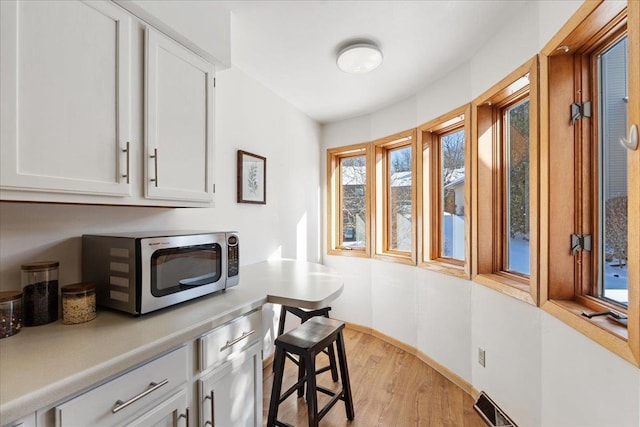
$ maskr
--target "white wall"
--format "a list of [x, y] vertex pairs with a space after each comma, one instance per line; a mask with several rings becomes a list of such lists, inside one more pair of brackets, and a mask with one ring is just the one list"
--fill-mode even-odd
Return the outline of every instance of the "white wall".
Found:
[[[60, 260], [60, 285], [81, 281], [81, 247], [80, 236], [84, 233], [100, 233], [139, 230], [239, 230], [241, 240], [241, 265], [259, 262], [275, 256], [316, 261], [320, 260], [319, 217], [320, 196], [319, 175], [320, 160], [319, 153], [320, 129], [318, 124], [285, 102], [263, 86], [233, 67], [217, 74], [215, 146], [216, 208], [188, 208], [172, 209], [158, 208], [14, 203], [0, 202], [0, 290], [20, 289], [20, 264], [45, 259]], [[237, 148], [265, 156], [267, 160], [267, 205], [236, 204], [236, 152]]]
[[[637, 427], [640, 423], [640, 370], [539, 309], [475, 283], [427, 270], [370, 259], [357, 259], [324, 255], [324, 262], [345, 275], [345, 292], [333, 305], [333, 316], [374, 329], [416, 348], [469, 383], [477, 390], [484, 390], [521, 426], [581, 427], [598, 426]], [[525, 13], [497, 30], [489, 42], [466, 63], [452, 71], [439, 81], [430, 84], [414, 96], [373, 114], [323, 126], [323, 149], [376, 139], [416, 126], [469, 102], [537, 53], [580, 5], [580, 1], [538, 1], [527, 5]], [[486, 368], [477, 363], [479, 346], [486, 351]]]

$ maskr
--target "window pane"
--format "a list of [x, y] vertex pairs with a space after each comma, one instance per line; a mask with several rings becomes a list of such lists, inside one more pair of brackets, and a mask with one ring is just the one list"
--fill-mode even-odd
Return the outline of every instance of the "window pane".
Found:
[[411, 146], [389, 150], [387, 159], [389, 164], [388, 171], [389, 171], [387, 192], [388, 196], [388, 222], [389, 226], [388, 235], [388, 245], [390, 250], [406, 251], [410, 252], [412, 248], [411, 231], [412, 220], [411, 216], [412, 204], [411, 193], [412, 183], [411, 160]]
[[529, 100], [527, 99], [505, 110], [506, 166], [505, 170], [506, 174], [506, 234], [505, 241], [506, 249], [505, 253], [506, 257], [505, 267], [507, 271], [526, 275], [530, 274], [529, 212]]
[[453, 259], [464, 260], [465, 225], [464, 220], [465, 211], [464, 200], [464, 182], [465, 178], [464, 155], [464, 130], [461, 129], [445, 135], [441, 137], [441, 156], [440, 160], [442, 181], [441, 194], [441, 240], [440, 256]]
[[600, 181], [599, 185], [601, 218], [599, 258], [600, 272], [599, 284], [600, 296], [628, 305], [627, 244], [627, 151], [619, 142], [620, 138], [625, 136], [627, 125], [627, 38], [625, 37], [598, 56], [599, 63], [600, 123]]
[[341, 202], [341, 247], [349, 247], [364, 248], [366, 243], [365, 233], [367, 216], [366, 215], [366, 157], [364, 155], [352, 157], [342, 158], [340, 162]]

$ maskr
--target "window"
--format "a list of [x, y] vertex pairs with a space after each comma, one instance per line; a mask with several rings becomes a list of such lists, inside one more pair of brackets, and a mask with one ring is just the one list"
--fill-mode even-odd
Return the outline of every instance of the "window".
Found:
[[455, 260], [463, 261], [465, 257], [464, 252], [464, 181], [465, 175], [464, 154], [465, 146], [463, 129], [457, 129], [449, 133], [440, 136], [439, 141], [440, 155], [438, 159], [440, 163], [438, 170], [440, 174], [439, 185], [439, 201], [440, 205], [439, 216], [441, 223], [438, 236], [440, 257]]
[[474, 100], [473, 129], [477, 147], [472, 166], [476, 179], [472, 190], [473, 198], [472, 216], [474, 220], [473, 239], [476, 254], [472, 263], [472, 277], [478, 282], [534, 305], [538, 305], [538, 195], [537, 191], [538, 167], [538, 77], [537, 57], [534, 57], [486, 92]]
[[[633, 188], [640, 188], [640, 155], [637, 151], [628, 151], [620, 143], [631, 123], [639, 124], [640, 112], [638, 96], [640, 79], [637, 67], [634, 74], [632, 65], [640, 63], [640, 49], [632, 50], [633, 42], [640, 44], [640, 6], [635, 2], [628, 2], [629, 15], [624, 3], [594, 4], [587, 2], [575, 13], [583, 19], [570, 20], [542, 51], [541, 64], [546, 71], [543, 75], [549, 107], [544, 117], [541, 158], [548, 159], [543, 166], [548, 172], [540, 182], [548, 211], [540, 237], [549, 251], [541, 256], [542, 271], [545, 287], [541, 300], [544, 309], [634, 364], [640, 365], [640, 265], [639, 213], [640, 195]], [[597, 312], [612, 313], [588, 318], [583, 315]]]
[[530, 238], [529, 209], [530, 205], [529, 196], [530, 191], [529, 182], [529, 132], [530, 102], [528, 97], [519, 100], [503, 109], [502, 119], [504, 136], [502, 143], [504, 164], [502, 168], [504, 173], [504, 201], [503, 212], [505, 213], [503, 229], [503, 245], [504, 249], [502, 270], [527, 277], [530, 272]]
[[375, 205], [376, 209], [375, 218], [376, 257], [415, 265], [415, 220], [416, 216], [415, 189], [415, 130], [409, 130], [374, 142], [375, 152]]
[[627, 35], [614, 39], [613, 43], [594, 55], [592, 60], [596, 76], [595, 80], [598, 99], [598, 134], [596, 139], [598, 143], [598, 218], [597, 276], [597, 296], [624, 306], [628, 306], [627, 243], [628, 226], [627, 205], [628, 194], [627, 185], [627, 151], [619, 142], [620, 138], [625, 135], [627, 126], [627, 51]]
[[352, 146], [336, 148], [327, 150], [328, 205], [328, 253], [333, 254], [344, 254], [356, 256], [370, 256], [370, 227], [369, 190], [370, 175], [369, 171], [370, 163], [369, 144], [358, 144]]
[[467, 176], [470, 146], [467, 142], [469, 121], [465, 119], [470, 116], [470, 106], [464, 106], [418, 127], [419, 146], [422, 147], [422, 159], [418, 163], [419, 199], [418, 218], [422, 218], [419, 236], [419, 258], [421, 266], [461, 277], [469, 278], [469, 269], [467, 261], [469, 252], [469, 209], [467, 201], [469, 197], [470, 181]]

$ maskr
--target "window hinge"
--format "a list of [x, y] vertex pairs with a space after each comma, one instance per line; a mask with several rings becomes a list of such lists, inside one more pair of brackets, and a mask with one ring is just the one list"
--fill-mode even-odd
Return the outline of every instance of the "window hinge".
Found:
[[571, 247], [570, 251], [571, 255], [575, 255], [579, 251], [591, 251], [592, 245], [592, 236], [588, 234], [571, 234]]
[[213, 184], [213, 191], [214, 195], [216, 191], [216, 186], [217, 185]]
[[578, 119], [584, 118], [588, 118], [592, 117], [592, 108], [591, 101], [586, 101], [583, 103], [575, 103], [571, 104], [570, 108], [571, 120], [572, 127]]
[[215, 89], [216, 85], [216, 79], [214, 76], [213, 81], [213, 86]]

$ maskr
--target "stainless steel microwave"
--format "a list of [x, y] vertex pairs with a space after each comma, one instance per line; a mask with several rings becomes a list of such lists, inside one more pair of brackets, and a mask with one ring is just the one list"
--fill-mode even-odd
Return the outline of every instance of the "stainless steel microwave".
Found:
[[103, 235], [82, 235], [82, 273], [83, 281], [96, 283], [96, 304], [136, 315], [150, 312], [218, 291], [223, 291], [239, 283], [239, 237], [237, 232], [152, 232]]

